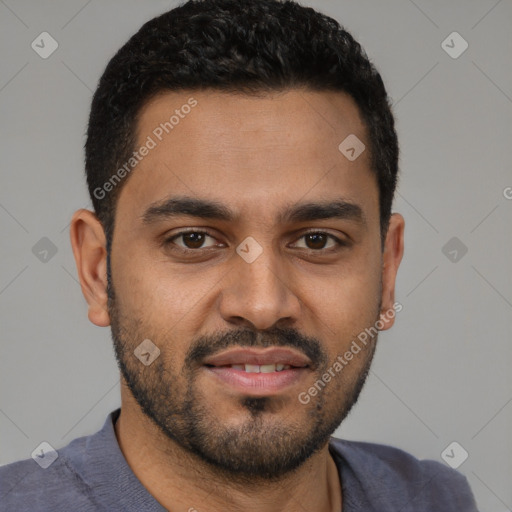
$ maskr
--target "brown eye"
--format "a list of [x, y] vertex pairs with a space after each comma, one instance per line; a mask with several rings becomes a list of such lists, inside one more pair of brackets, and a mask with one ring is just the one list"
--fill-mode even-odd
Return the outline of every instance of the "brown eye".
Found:
[[[314, 251], [319, 251], [325, 249], [329, 250], [337, 247], [335, 246], [341, 246], [345, 245], [345, 243], [332, 235], [322, 232], [311, 232], [301, 236], [299, 240], [304, 240], [304, 245], [296, 245], [296, 247], [307, 249]], [[331, 243], [328, 245], [326, 244]]]
[[325, 248], [325, 245], [328, 239], [328, 237], [324, 234], [316, 233], [305, 235], [306, 244], [308, 248], [313, 249], [321, 249]]
[[186, 233], [188, 234], [182, 235], [182, 239], [184, 243], [187, 248], [196, 249], [200, 248], [204, 242], [206, 235], [203, 233]]
[[205, 232], [199, 231], [188, 231], [179, 233], [167, 240], [166, 244], [174, 244], [181, 248], [185, 250], [194, 250], [201, 249], [214, 246], [215, 243], [208, 245], [204, 245], [208, 238], [215, 242], [214, 238]]

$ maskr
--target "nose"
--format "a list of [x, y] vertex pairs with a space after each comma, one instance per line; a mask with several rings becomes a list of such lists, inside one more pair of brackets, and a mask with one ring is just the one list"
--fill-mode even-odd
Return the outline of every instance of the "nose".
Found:
[[295, 286], [289, 270], [285, 270], [284, 264], [278, 262], [276, 257], [269, 248], [265, 248], [260, 256], [250, 264], [237, 255], [234, 256], [235, 260], [233, 269], [224, 278], [222, 291], [220, 295], [220, 313], [224, 320], [229, 323], [261, 330], [269, 329], [275, 326], [282, 327], [294, 325], [299, 318], [301, 310], [301, 303], [294, 290]]

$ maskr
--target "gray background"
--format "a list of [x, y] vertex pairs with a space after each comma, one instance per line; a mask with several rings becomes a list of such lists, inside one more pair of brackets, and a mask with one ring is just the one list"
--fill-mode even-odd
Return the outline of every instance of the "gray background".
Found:
[[[330, 1], [310, 0], [309, 4], [338, 19], [360, 41], [380, 70], [394, 104], [401, 147], [401, 179], [394, 208], [406, 218], [405, 254], [398, 276], [397, 299], [404, 305], [392, 330], [382, 333], [372, 372], [356, 408], [335, 434], [339, 437], [391, 444], [420, 457], [442, 461], [441, 452], [455, 440], [470, 454], [458, 469], [468, 477], [482, 511], [504, 511], [512, 509], [512, 346], [510, 342], [512, 318], [512, 199], [512, 152], [512, 77], [510, 59], [512, 52], [512, 4], [509, 0], [449, 1]], [[0, 84], [1, 134], [0, 228], [2, 235], [0, 283], [1, 332], [0, 387], [1, 464], [28, 457], [43, 440], [58, 449], [77, 437], [100, 429], [108, 412], [120, 405], [119, 378], [108, 330], [89, 324], [69, 242], [68, 224], [74, 209], [90, 205], [83, 176], [83, 143], [92, 91], [110, 57], [142, 23], [177, 4], [169, 1], [24, 1], [0, 0], [1, 67]], [[30, 46], [42, 31], [48, 31], [60, 46], [48, 59], [42, 59]], [[450, 57], [440, 44], [455, 30], [470, 44], [457, 59]], [[48, 243], [43, 237], [50, 239], [58, 252], [43, 252]], [[442, 247], [455, 236], [455, 246]], [[458, 41], [447, 44], [460, 49]]]

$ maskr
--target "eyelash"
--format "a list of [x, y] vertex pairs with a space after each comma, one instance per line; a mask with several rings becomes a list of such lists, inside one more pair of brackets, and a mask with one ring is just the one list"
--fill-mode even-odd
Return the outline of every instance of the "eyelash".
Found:
[[[349, 245], [348, 243], [340, 239], [335, 236], [325, 232], [317, 230], [312, 230], [304, 233], [296, 240], [298, 240], [308, 235], [312, 235], [316, 234], [325, 235], [336, 243], [338, 247], [325, 249], [316, 249], [300, 248], [304, 251], [307, 251], [311, 253], [329, 253], [335, 251], [341, 247], [345, 247]], [[193, 229], [189, 230], [181, 231], [164, 240], [163, 245], [166, 247], [170, 245], [174, 245], [174, 240], [178, 239], [181, 236], [188, 234], [203, 234], [215, 239], [215, 236], [211, 233], [204, 230]], [[199, 253], [202, 251], [215, 248], [213, 247], [193, 249], [177, 246], [174, 247], [179, 251], [186, 254], [195, 253]]]

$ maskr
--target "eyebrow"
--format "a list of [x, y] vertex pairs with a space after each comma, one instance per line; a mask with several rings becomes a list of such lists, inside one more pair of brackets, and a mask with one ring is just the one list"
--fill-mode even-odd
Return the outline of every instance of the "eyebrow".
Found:
[[[175, 217], [190, 216], [199, 218], [231, 222], [235, 222], [239, 217], [235, 212], [218, 201], [182, 196], [173, 196], [161, 202], [155, 203], [148, 207], [141, 217], [144, 224], [150, 224]], [[334, 219], [351, 220], [365, 227], [366, 219], [363, 211], [360, 206], [342, 199], [325, 202], [312, 202], [298, 203], [279, 213], [277, 217], [277, 223], [294, 223], [318, 220]]]

